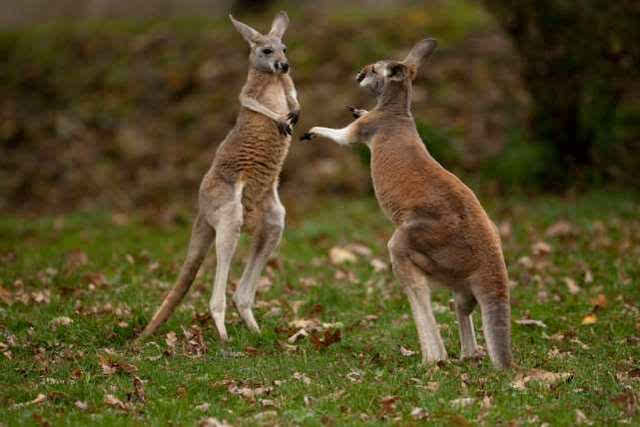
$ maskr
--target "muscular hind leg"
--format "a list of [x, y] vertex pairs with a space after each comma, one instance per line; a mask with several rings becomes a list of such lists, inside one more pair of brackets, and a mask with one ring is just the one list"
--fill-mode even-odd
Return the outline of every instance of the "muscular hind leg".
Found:
[[258, 334], [260, 330], [252, 312], [258, 281], [270, 255], [279, 244], [284, 227], [285, 211], [274, 188], [272, 193], [265, 202], [261, 224], [257, 227], [252, 246], [251, 254], [241, 278], [240, 283], [233, 297], [234, 302], [239, 313], [249, 328]]
[[212, 294], [209, 304], [210, 312], [220, 336], [221, 340], [226, 341], [228, 337], [225, 324], [226, 302], [226, 288], [231, 264], [243, 223], [243, 207], [241, 203], [242, 185], [237, 183], [232, 197], [226, 202], [213, 211], [207, 212], [207, 221], [215, 228], [216, 234], [215, 245], [217, 262]]
[[427, 277], [423, 271], [414, 264], [409, 255], [410, 249], [407, 243], [406, 229], [401, 227], [396, 230], [388, 245], [394, 272], [405, 291], [409, 299], [416, 326], [421, 348], [423, 362], [432, 362], [447, 359], [447, 354], [431, 307], [431, 292]]
[[461, 359], [472, 357], [477, 354], [477, 345], [472, 318], [472, 312], [477, 303], [474, 296], [469, 292], [460, 291], [455, 293], [455, 309], [458, 322], [461, 345]]

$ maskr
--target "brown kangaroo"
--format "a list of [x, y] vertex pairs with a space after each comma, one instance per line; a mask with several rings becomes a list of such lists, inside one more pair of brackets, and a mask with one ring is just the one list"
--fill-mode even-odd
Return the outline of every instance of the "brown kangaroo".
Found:
[[408, 297], [416, 325], [424, 363], [448, 358], [431, 308], [431, 289], [439, 285], [450, 288], [455, 293], [455, 305], [461, 340], [461, 357], [470, 357], [476, 355], [477, 347], [471, 314], [476, 304], [480, 304], [484, 333], [489, 355], [494, 365], [499, 368], [510, 368], [512, 361], [510, 335], [510, 311], [508, 277], [499, 237], [494, 226], [472, 191], [455, 176], [443, 168], [428, 152], [417, 131], [411, 112], [412, 84], [418, 69], [435, 50], [436, 40], [425, 39], [416, 44], [404, 61], [383, 60], [366, 66], [357, 76], [357, 82], [377, 96], [377, 105], [371, 112], [349, 107], [358, 119], [342, 129], [314, 127], [301, 138], [310, 139], [316, 136], [328, 138], [340, 144], [365, 143], [371, 150], [371, 172], [376, 195], [382, 209], [397, 227], [388, 245], [394, 272]]
[[276, 15], [269, 33], [264, 35], [229, 16], [233, 24], [250, 46], [248, 79], [240, 95], [241, 108], [235, 125], [218, 148], [213, 164], [204, 177], [199, 189], [199, 211], [194, 223], [187, 256], [176, 283], [140, 337], [151, 335], [172, 313], [190, 287], [203, 260], [215, 239], [217, 266], [210, 305], [210, 312], [222, 340], [228, 340], [225, 324], [226, 298], [225, 294], [230, 266], [240, 233], [244, 229], [253, 234], [253, 245], [250, 257], [233, 298], [240, 315], [251, 330], [261, 332], [252, 312], [258, 279], [270, 255], [280, 242], [285, 222], [285, 210], [279, 199], [277, 188], [279, 175], [290, 145], [292, 128], [297, 122], [300, 110], [294, 85], [289, 73], [289, 64], [285, 55], [287, 47], [280, 41], [290, 21], [285, 11]]

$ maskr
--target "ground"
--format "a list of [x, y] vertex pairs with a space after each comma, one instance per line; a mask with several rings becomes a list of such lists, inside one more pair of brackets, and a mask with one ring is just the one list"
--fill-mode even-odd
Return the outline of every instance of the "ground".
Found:
[[[274, 424], [335, 425], [374, 423], [453, 425], [479, 424], [552, 425], [640, 423], [637, 407], [640, 390], [640, 195], [610, 191], [568, 197], [503, 198], [480, 197], [500, 229], [512, 285], [514, 372], [496, 372], [487, 359], [459, 361], [458, 331], [447, 290], [435, 293], [435, 311], [450, 358], [449, 362], [423, 366], [408, 304], [389, 271], [386, 242], [393, 230], [372, 199], [325, 201], [312, 211], [291, 214], [281, 249], [263, 276], [256, 311], [263, 335], [249, 333], [232, 307], [226, 316], [232, 342], [222, 345], [206, 310], [216, 258], [211, 255], [184, 304], [157, 335], [136, 346], [131, 343], [172, 285], [185, 253], [190, 223], [188, 216], [166, 223], [115, 213], [86, 213], [28, 219], [4, 216], [0, 223], [0, 425], [48, 424], [155, 425], [227, 422], [234, 425]], [[229, 289], [234, 288], [249, 247], [245, 239], [239, 249]], [[474, 318], [481, 345], [481, 321], [478, 313]]]

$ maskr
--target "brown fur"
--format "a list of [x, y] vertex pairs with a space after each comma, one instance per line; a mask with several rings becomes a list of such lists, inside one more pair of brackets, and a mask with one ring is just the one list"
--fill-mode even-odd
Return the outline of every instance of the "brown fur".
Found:
[[[432, 332], [435, 321], [431, 312], [429, 288], [440, 284], [456, 292], [456, 304], [465, 324], [476, 303], [480, 303], [490, 357], [496, 366], [507, 369], [511, 364], [509, 296], [507, 272], [503, 257], [499, 235], [473, 192], [455, 176], [446, 170], [431, 156], [420, 138], [410, 111], [412, 83], [418, 67], [435, 47], [435, 42], [426, 40], [419, 43], [404, 62], [384, 61], [366, 66], [357, 78], [378, 95], [378, 103], [371, 112], [352, 109], [359, 118], [344, 129], [338, 130], [314, 127], [305, 137], [310, 138], [317, 135], [332, 138], [341, 143], [364, 142], [369, 146], [371, 153], [371, 173], [376, 196], [383, 211], [398, 228], [389, 244], [394, 271], [406, 289], [412, 304], [425, 360], [435, 360], [447, 357], [437, 330]], [[463, 343], [463, 353], [475, 352], [475, 339], [467, 338], [467, 343]]]
[[[277, 180], [289, 149], [290, 137], [281, 135], [275, 122], [264, 115], [242, 107], [239, 113], [236, 124], [218, 148], [213, 164], [201, 183], [200, 198], [209, 199], [220, 182], [231, 184], [242, 180], [245, 184], [242, 196], [242, 204], [244, 208], [245, 228], [251, 232], [255, 226], [256, 211]], [[288, 108], [284, 102], [284, 85], [294, 85], [288, 75], [263, 74], [252, 70], [249, 74], [248, 81], [244, 91], [247, 95], [253, 97], [272, 110], [281, 114], [288, 114]], [[279, 92], [275, 100], [268, 96], [272, 86]]]
[[253, 249], [234, 298], [241, 316], [252, 330], [260, 331], [251, 311], [258, 278], [270, 254], [279, 243], [284, 225], [284, 209], [279, 200], [277, 192], [278, 177], [289, 149], [291, 128], [297, 121], [299, 107], [293, 82], [290, 76], [281, 38], [289, 22], [286, 12], [280, 12], [274, 20], [270, 34], [264, 35], [230, 17], [234, 25], [251, 47], [249, 75], [240, 95], [241, 108], [235, 125], [218, 148], [213, 164], [204, 177], [199, 190], [199, 212], [194, 223], [188, 253], [175, 286], [170, 292], [140, 337], [151, 335], [167, 320], [189, 289], [204, 258], [214, 240], [218, 263], [210, 307], [212, 317], [223, 341], [228, 339], [224, 322], [226, 306], [225, 290], [230, 265], [241, 230], [250, 231], [254, 237]]

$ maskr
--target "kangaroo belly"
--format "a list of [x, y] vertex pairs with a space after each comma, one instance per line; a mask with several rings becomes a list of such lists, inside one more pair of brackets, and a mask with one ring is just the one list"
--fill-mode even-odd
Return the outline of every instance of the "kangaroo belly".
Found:
[[234, 129], [220, 147], [216, 155], [213, 168], [217, 179], [230, 183], [234, 183], [241, 180], [244, 184], [242, 202], [247, 214], [253, 211], [260, 204], [276, 182], [287, 154], [290, 142], [290, 137], [281, 135], [273, 121], [263, 115], [246, 110], [241, 113]]

